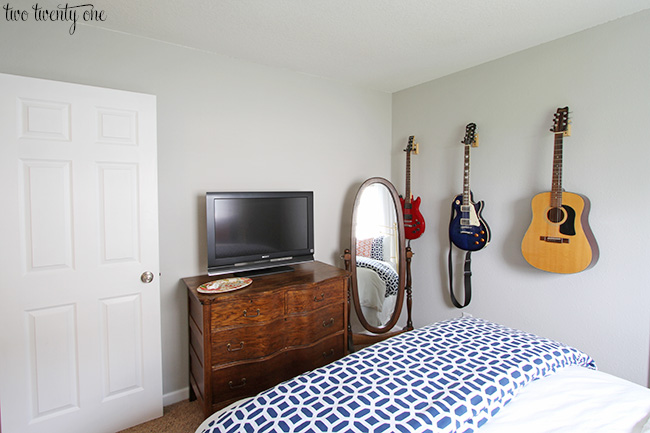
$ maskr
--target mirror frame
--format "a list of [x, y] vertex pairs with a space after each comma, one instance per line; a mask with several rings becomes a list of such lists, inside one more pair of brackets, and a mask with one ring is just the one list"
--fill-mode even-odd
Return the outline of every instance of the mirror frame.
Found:
[[[350, 277], [352, 297], [355, 310], [361, 324], [366, 330], [376, 334], [383, 334], [392, 330], [395, 326], [401, 314], [404, 301], [406, 270], [406, 251], [403, 215], [402, 208], [398, 192], [392, 183], [385, 179], [380, 177], [372, 177], [363, 182], [360, 187], [355, 198], [352, 215], [350, 259]], [[362, 193], [370, 186], [376, 184], [380, 184], [385, 186], [390, 194], [396, 211], [397, 223], [399, 228], [398, 233], [399, 252], [398, 265], [399, 287], [395, 307], [390, 319], [384, 326], [378, 327], [369, 324], [362, 312], [359, 300], [356, 260], [356, 243], [357, 245], [356, 230], [359, 204]]]

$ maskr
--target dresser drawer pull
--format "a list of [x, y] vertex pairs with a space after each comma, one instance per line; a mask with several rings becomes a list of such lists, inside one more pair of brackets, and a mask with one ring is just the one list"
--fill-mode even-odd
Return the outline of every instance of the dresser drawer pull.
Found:
[[321, 293], [320, 298], [318, 296], [314, 296], [314, 302], [322, 302], [325, 298], [325, 293]]
[[336, 319], [332, 318], [328, 321], [323, 321], [323, 327], [328, 328], [326, 327], [330, 327], [334, 324], [335, 320]]
[[240, 341], [239, 348], [232, 348], [231, 343], [229, 343], [227, 344], [227, 348], [228, 352], [235, 352], [243, 349], [244, 345], [244, 342], [242, 341]]
[[256, 317], [260, 315], [260, 309], [257, 309], [255, 315], [249, 315], [247, 311], [248, 310], [244, 310], [243, 315], [243, 317], [250, 317], [248, 318]]
[[335, 352], [333, 348], [328, 352], [323, 352], [322, 356], [324, 357], [322, 358], [327, 358], [333, 356]]
[[233, 381], [229, 381], [229, 385], [230, 389], [234, 389], [243, 388], [245, 385], [246, 387], [246, 378], [242, 378], [239, 384], [235, 385], [234, 386]]

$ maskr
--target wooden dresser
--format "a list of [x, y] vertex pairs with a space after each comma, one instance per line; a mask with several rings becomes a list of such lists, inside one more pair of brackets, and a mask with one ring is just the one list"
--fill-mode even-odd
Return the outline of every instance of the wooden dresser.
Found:
[[236, 291], [209, 295], [198, 293], [196, 289], [203, 283], [232, 276], [199, 276], [182, 279], [188, 289], [190, 374], [190, 400], [199, 399], [206, 417], [235, 400], [252, 395], [299, 374], [324, 365], [342, 357], [346, 354], [348, 310], [347, 303], [348, 275], [347, 271], [319, 262], [292, 266], [296, 271], [255, 277], [251, 285]]

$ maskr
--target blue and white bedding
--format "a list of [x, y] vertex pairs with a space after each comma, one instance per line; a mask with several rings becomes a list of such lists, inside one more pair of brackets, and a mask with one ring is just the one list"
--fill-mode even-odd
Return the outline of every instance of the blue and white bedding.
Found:
[[356, 256], [356, 265], [359, 267], [373, 270], [385, 284], [386, 288], [385, 293], [385, 297], [396, 295], [399, 287], [399, 277], [396, 271], [389, 263], [375, 259], [361, 256]]
[[319, 369], [306, 373], [259, 394], [237, 406], [216, 415], [198, 431], [203, 433], [256, 432], [474, 432], [496, 414], [527, 384], [571, 365], [595, 369], [594, 361], [584, 353], [563, 344], [476, 318], [464, 317], [433, 324], [378, 343]]

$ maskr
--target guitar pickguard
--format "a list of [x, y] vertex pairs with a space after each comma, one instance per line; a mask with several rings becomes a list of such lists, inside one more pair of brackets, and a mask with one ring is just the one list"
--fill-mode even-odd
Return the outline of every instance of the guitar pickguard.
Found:
[[567, 214], [566, 219], [560, 226], [559, 230], [561, 234], [568, 236], [576, 236], [575, 222], [575, 218], [576, 214], [575, 210], [571, 207], [567, 205], [563, 204], [562, 207]]
[[460, 209], [461, 215], [460, 222], [461, 226], [471, 226], [476, 227], [480, 226], [480, 222], [475, 208], [473, 205], [460, 205]]

